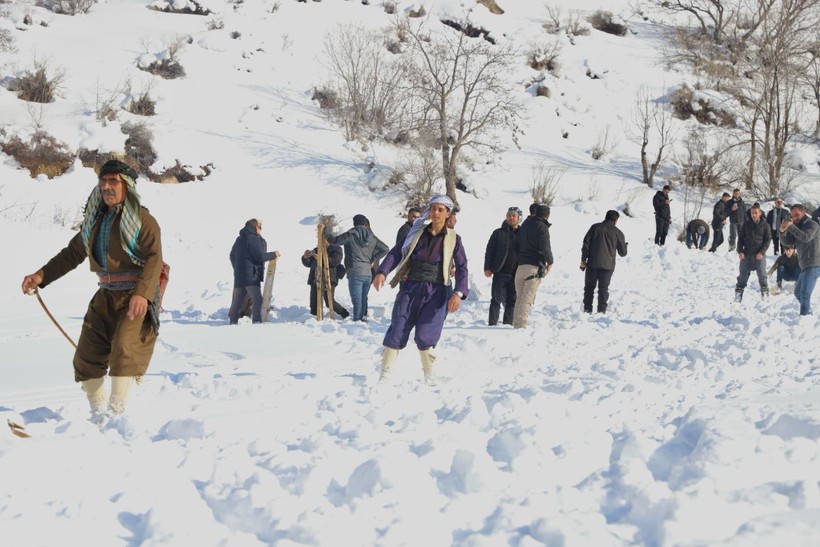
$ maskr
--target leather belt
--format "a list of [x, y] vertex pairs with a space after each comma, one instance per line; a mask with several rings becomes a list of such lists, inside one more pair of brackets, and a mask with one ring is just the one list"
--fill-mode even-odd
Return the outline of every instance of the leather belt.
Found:
[[123, 275], [111, 274], [98, 274], [99, 283], [106, 284], [124, 282], [140, 282], [140, 276], [132, 274]]

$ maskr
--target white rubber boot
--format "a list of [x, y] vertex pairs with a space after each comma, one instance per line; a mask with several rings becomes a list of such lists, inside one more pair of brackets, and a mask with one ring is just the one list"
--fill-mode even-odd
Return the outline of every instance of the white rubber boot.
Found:
[[385, 346], [381, 358], [381, 370], [379, 380], [380, 383], [386, 382], [391, 377], [393, 365], [398, 355], [399, 350]]
[[134, 379], [134, 376], [124, 376], [122, 377], [111, 377], [112, 385], [111, 390], [111, 394], [108, 408], [111, 413], [115, 415], [119, 415], [123, 414], [129, 391]]
[[81, 382], [82, 388], [86, 393], [89, 403], [93, 422], [98, 422], [104, 417], [104, 408], [106, 396], [104, 382], [104, 377], [100, 378], [95, 378], [87, 380]]
[[431, 352], [430, 348], [423, 350], [419, 350], [423, 373], [424, 373], [424, 380], [427, 385], [434, 386], [437, 384], [437, 379], [433, 371], [433, 365], [436, 358]]

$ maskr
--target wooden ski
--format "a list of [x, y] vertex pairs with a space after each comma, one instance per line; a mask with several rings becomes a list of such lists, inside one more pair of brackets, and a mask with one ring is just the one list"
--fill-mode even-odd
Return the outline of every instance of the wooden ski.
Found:
[[316, 314], [317, 320], [322, 320], [324, 315], [324, 296], [327, 296], [328, 308], [328, 312], [331, 319], [335, 319], [335, 313], [333, 307], [333, 295], [329, 272], [329, 263], [327, 253], [328, 244], [324, 237], [324, 225], [319, 225], [318, 230], [315, 279], [317, 286], [317, 292]]
[[29, 438], [32, 436], [26, 432], [24, 426], [18, 424], [8, 419], [7, 423], [12, 433], [16, 436], [23, 438]]
[[273, 282], [275, 277], [277, 259], [275, 258], [267, 262], [268, 263], [265, 276], [262, 300], [261, 318], [263, 323], [268, 322], [270, 314]]

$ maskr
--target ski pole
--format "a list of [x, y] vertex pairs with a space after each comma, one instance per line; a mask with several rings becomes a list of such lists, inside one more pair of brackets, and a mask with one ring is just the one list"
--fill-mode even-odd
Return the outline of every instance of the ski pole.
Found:
[[41, 306], [47, 315], [63, 335], [72, 345], [75, 349], [78, 348], [76, 344], [60, 325], [48, 309], [39, 293], [38, 289], [34, 288], [32, 292], [37, 298]]

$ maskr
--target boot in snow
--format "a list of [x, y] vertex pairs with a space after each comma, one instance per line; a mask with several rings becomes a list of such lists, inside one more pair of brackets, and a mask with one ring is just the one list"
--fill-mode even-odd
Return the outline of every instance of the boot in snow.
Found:
[[85, 392], [89, 402], [91, 414], [91, 421], [94, 423], [99, 423], [105, 418], [105, 408], [104, 408], [106, 396], [104, 382], [104, 377], [102, 378], [95, 378], [87, 380], [81, 382], [82, 388]]
[[120, 415], [124, 413], [127, 397], [134, 378], [133, 376], [125, 376], [121, 377], [111, 377], [112, 385], [108, 409], [114, 415]]
[[744, 290], [740, 288], [736, 288], [735, 295], [735, 302], [741, 302], [742, 300]]
[[381, 370], [379, 380], [380, 383], [386, 382], [392, 374], [392, 368], [398, 354], [399, 350], [385, 346], [381, 358]]
[[419, 350], [423, 373], [424, 373], [424, 380], [427, 385], [431, 386], [435, 386], [437, 382], [436, 376], [433, 371], [433, 364], [436, 358], [430, 351], [430, 348], [423, 350]]

